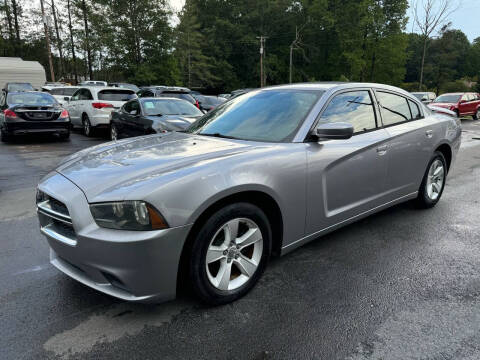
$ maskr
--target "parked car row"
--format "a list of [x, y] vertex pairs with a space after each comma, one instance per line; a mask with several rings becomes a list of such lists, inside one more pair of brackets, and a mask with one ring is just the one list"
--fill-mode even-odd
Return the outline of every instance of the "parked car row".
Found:
[[433, 111], [442, 112], [457, 116], [458, 117], [471, 116], [476, 120], [480, 119], [480, 94], [471, 92], [465, 93], [450, 93], [442, 94], [438, 98], [434, 92], [413, 92], [412, 94], [419, 100], [426, 105]]

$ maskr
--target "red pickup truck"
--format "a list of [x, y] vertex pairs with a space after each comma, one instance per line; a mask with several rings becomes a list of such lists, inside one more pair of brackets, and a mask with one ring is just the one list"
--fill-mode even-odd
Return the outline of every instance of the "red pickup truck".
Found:
[[444, 94], [436, 98], [433, 102], [428, 105], [430, 107], [437, 107], [446, 108], [455, 112], [456, 112], [458, 117], [468, 116], [472, 116], [476, 120], [480, 119], [480, 95], [477, 93], [447, 93], [449, 94]]

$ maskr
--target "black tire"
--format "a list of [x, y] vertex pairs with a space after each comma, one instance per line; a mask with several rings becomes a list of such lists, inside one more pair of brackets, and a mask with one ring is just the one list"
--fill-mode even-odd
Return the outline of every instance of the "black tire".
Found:
[[[448, 170], [446, 161], [444, 156], [441, 152], [437, 151], [433, 155], [429, 162], [422, 181], [418, 194], [416, 201], [417, 206], [421, 208], [432, 208], [438, 203], [442, 196], [446, 181], [447, 175]], [[428, 195], [427, 183], [429, 176], [429, 172], [432, 165], [436, 160], [440, 160], [443, 165], [444, 173], [443, 182], [437, 198], [433, 199]]]
[[475, 120], [479, 120], [480, 118], [480, 107], [479, 110], [478, 108], [476, 112], [473, 116], [474, 121]]
[[[209, 217], [201, 227], [194, 239], [189, 260], [189, 277], [195, 294], [204, 302], [211, 305], [220, 305], [232, 302], [240, 298], [249, 292], [254, 286], [264, 271], [270, 255], [272, 237], [270, 224], [267, 217], [263, 211], [253, 204], [247, 203], [235, 203], [227, 206], [219, 210]], [[212, 240], [220, 229], [229, 221], [238, 218], [248, 219], [252, 221], [259, 227], [263, 240], [263, 251], [255, 272], [244, 284], [233, 290], [220, 290], [211, 283], [207, 275], [206, 262], [207, 251]]]
[[11, 139], [11, 137], [2, 130], [0, 128], [0, 140], [5, 143], [9, 142]]
[[84, 135], [88, 137], [92, 137], [93, 135], [93, 129], [87, 114], [83, 114], [82, 119], [83, 131]]
[[455, 111], [457, 118], [461, 119], [460, 118], [460, 114], [458, 109], [456, 110]]
[[[110, 123], [110, 139], [111, 141], [115, 141], [119, 139], [118, 133], [118, 129], [116, 127], [114, 123]], [[114, 135], [114, 130], [116, 135], [115, 137]]]

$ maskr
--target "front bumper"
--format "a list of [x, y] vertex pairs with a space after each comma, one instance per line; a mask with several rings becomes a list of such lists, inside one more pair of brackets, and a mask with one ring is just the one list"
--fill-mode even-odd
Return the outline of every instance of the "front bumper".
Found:
[[71, 125], [70, 120], [59, 119], [61, 120], [41, 121], [30, 121], [22, 120], [10, 121], [4, 122], [3, 130], [6, 134], [11, 135], [18, 135], [34, 133], [50, 133], [65, 134], [69, 132]]
[[52, 223], [52, 218], [40, 210], [39, 215], [41, 231], [46, 237], [51, 248], [50, 261], [58, 269], [78, 281], [99, 291], [124, 300], [146, 302], [158, 302], [170, 300], [176, 297], [177, 277], [180, 257], [190, 226], [186, 226], [156, 231], [127, 231], [107, 229], [98, 227], [91, 215], [88, 202], [80, 189], [60, 174], [54, 173], [45, 179], [39, 186], [40, 190], [66, 205], [74, 231], [71, 235], [60, 234]]

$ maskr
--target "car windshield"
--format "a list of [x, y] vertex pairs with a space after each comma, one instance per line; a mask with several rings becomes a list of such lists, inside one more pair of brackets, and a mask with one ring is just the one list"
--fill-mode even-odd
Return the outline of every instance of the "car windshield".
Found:
[[196, 116], [200, 116], [204, 114], [196, 107], [190, 103], [182, 100], [152, 99], [142, 101], [143, 108], [145, 115], [149, 116], [156, 115], [177, 115]]
[[268, 90], [247, 93], [221, 105], [195, 122], [186, 132], [196, 134], [241, 139], [246, 140], [270, 142], [284, 142], [291, 141], [311, 109], [323, 93], [323, 91], [289, 90]]
[[433, 101], [436, 103], [458, 103], [461, 97], [461, 95], [452, 95], [446, 94], [440, 96]]
[[113, 101], [127, 101], [136, 97], [135, 92], [134, 92], [130, 90], [103, 90], [98, 93], [98, 99], [100, 100]]
[[199, 102], [200, 102], [203, 104], [216, 106], [224, 102], [225, 101], [224, 99], [220, 99], [216, 97], [210, 96], [198, 96], [197, 98]]
[[38, 93], [12, 93], [8, 94], [7, 99], [7, 103], [10, 105], [19, 105], [40, 106], [46, 106], [58, 104], [54, 97], [47, 93]]
[[124, 88], [132, 90], [136, 92], [137, 92], [141, 89], [136, 86], [137, 85], [124, 83], [121, 83], [117, 84], [117, 87], [122, 88]]
[[33, 86], [29, 83], [11, 83], [9, 84], [8, 85], [8, 91], [12, 92], [19, 91], [32, 91], [34, 90]]
[[192, 103], [195, 103], [195, 99], [189, 94], [188, 93], [170, 92], [163, 92], [158, 95], [160, 97], [166, 97], [182, 99], [188, 101]]
[[413, 94], [418, 100], [422, 100], [422, 99], [427, 97], [427, 94], [425, 93], [413, 93]]

